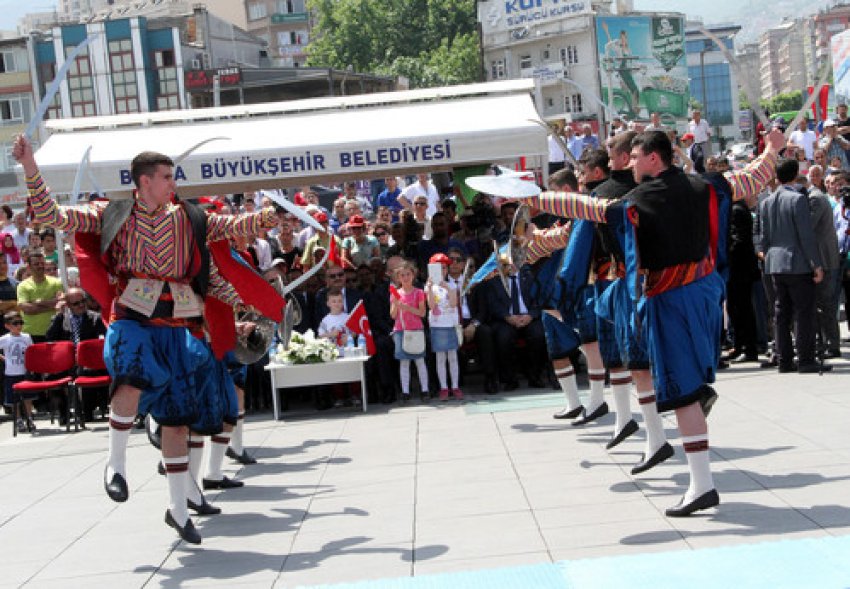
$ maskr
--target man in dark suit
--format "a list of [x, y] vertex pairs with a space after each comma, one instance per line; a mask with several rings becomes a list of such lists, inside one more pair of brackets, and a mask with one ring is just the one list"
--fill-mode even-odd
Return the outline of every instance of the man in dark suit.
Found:
[[756, 204], [758, 198], [754, 197], [736, 201], [731, 205], [729, 228], [728, 262], [729, 272], [727, 283], [727, 309], [734, 336], [734, 347], [727, 357], [730, 362], [749, 362], [758, 361], [756, 326], [756, 318], [752, 300], [753, 283], [761, 279], [761, 275], [753, 242], [753, 221], [750, 208]]
[[367, 294], [364, 301], [372, 335], [376, 348], [376, 354], [369, 359], [366, 366], [369, 383], [378, 383], [377, 391], [373, 394], [384, 403], [393, 403], [397, 396], [399, 370], [398, 363], [394, 356], [394, 344], [392, 338], [394, 321], [390, 315], [390, 287], [392, 275], [404, 259], [399, 256], [392, 256], [387, 260], [385, 275], [381, 281], [376, 284], [372, 292]]
[[515, 390], [519, 386], [514, 367], [516, 356], [515, 344], [518, 337], [525, 339], [528, 364], [529, 385], [533, 387], [543, 387], [542, 371], [545, 354], [545, 335], [541, 320], [541, 310], [533, 301], [530, 290], [533, 279], [526, 265], [518, 273], [514, 267], [509, 267], [508, 273], [507, 288], [499, 278], [488, 280], [487, 285], [487, 293], [479, 293], [485, 298], [491, 326], [494, 332], [499, 368], [500, 378], [505, 384], [505, 391]]
[[[70, 341], [76, 344], [83, 340], [95, 339], [105, 336], [106, 329], [99, 313], [87, 309], [85, 292], [78, 288], [70, 288], [64, 296], [65, 309], [61, 311], [54, 316], [46, 333], [46, 338], [48, 342], [61, 341]], [[85, 421], [94, 421], [93, 411], [95, 407], [99, 407], [102, 415], [107, 415], [108, 397], [107, 388], [91, 391], [82, 397]], [[67, 401], [62, 397], [60, 403], [60, 423], [64, 423], [66, 413], [64, 405]]]
[[[779, 372], [818, 372], [819, 368], [815, 360], [815, 336], [817, 325], [815, 298], [815, 285], [823, 280], [824, 274], [820, 255], [811, 222], [807, 198], [789, 187], [798, 177], [798, 164], [796, 160], [785, 159], [777, 165], [776, 173], [780, 186], [760, 203], [755, 225], [756, 247], [764, 259], [764, 273], [770, 277], [775, 291], [775, 338], [778, 354]], [[798, 364], [793, 361], [793, 346], [790, 332], [792, 319], [795, 327]]]

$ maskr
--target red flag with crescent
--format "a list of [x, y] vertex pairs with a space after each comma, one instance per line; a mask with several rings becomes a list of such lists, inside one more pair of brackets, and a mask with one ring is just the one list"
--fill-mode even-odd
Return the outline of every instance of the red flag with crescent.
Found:
[[373, 355], [376, 351], [376, 349], [368, 317], [362, 300], [357, 303], [352, 311], [346, 323], [346, 327], [352, 332], [362, 335], [365, 339], [367, 346], [368, 355]]

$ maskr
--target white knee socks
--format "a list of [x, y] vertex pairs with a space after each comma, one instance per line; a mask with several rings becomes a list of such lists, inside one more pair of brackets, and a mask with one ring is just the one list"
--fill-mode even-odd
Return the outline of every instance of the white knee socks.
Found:
[[628, 422], [632, 420], [630, 404], [630, 392], [632, 380], [630, 373], [624, 369], [612, 369], [610, 376], [610, 380], [612, 387], [614, 407], [616, 415], [615, 418], [615, 435], [624, 429]]
[[565, 393], [567, 401], [567, 409], [571, 410], [581, 405], [578, 393], [577, 383], [575, 375], [575, 370], [571, 364], [563, 368], [555, 368], [555, 375], [562, 390]]
[[211, 443], [208, 465], [207, 479], [219, 481], [223, 479], [222, 467], [224, 456], [230, 441], [230, 432], [223, 432], [211, 437], [212, 445]]
[[169, 508], [172, 516], [178, 525], [184, 526], [189, 518], [187, 506], [188, 460], [188, 456], [170, 458], [162, 457], [166, 469], [170, 499]]
[[111, 410], [109, 420], [109, 449], [107, 461], [108, 469], [107, 480], [111, 480], [112, 474], [117, 473], [126, 479], [126, 452], [129, 439], [135, 416], [120, 416]]
[[604, 393], [605, 369], [588, 369], [588, 375], [590, 386], [590, 398], [586, 408], [589, 415], [591, 413], [601, 406], [604, 401]]
[[204, 437], [194, 433], [190, 433], [188, 441], [188, 448], [189, 452], [188, 461], [187, 494], [187, 498], [196, 504], [203, 503], [203, 498], [198, 483], [200, 475], [201, 466], [204, 450]]
[[694, 436], [683, 436], [682, 440], [690, 474], [690, 483], [682, 503], [686, 504], [715, 488], [710, 466], [710, 458], [707, 432], [706, 434]]
[[241, 455], [244, 449], [243, 444], [244, 411], [238, 414], [236, 425], [231, 433], [230, 447], [237, 455]]
[[644, 453], [646, 459], [654, 455], [667, 441], [663, 426], [663, 422], [658, 412], [656, 404], [656, 398], [653, 390], [647, 391], [638, 391], [639, 405], [644, 421], [644, 428], [647, 434]]

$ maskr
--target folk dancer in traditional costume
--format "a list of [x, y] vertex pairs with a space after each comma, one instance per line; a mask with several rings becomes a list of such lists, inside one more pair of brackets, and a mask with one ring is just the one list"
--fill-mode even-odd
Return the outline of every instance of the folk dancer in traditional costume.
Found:
[[[634, 265], [643, 279], [639, 303], [644, 308], [658, 411], [674, 410], [683, 439], [690, 475], [690, 485], [679, 503], [664, 512], [670, 517], [680, 517], [718, 505], [720, 500], [711, 475], [705, 408], [717, 398], [709, 383], [714, 381], [720, 349], [719, 344], [723, 282], [714, 270], [718, 236], [717, 201], [713, 190], [702, 179], [688, 175], [672, 166], [672, 145], [665, 134], [653, 131], [640, 134], [632, 141], [631, 162], [634, 180], [641, 183], [621, 200], [609, 201], [581, 194], [549, 192], [527, 199], [530, 205], [563, 216], [605, 223], [614, 216], [624, 216], [633, 228], [625, 236], [634, 241], [634, 247], [627, 248], [627, 266]], [[742, 172], [727, 174], [734, 200], [761, 190], [772, 176], [778, 151], [784, 142], [782, 134], [773, 132], [769, 138], [769, 148], [765, 155]]]
[[[642, 473], [674, 456], [673, 448], [667, 441], [662, 422], [656, 406], [656, 400], [649, 363], [645, 329], [637, 333], [635, 328], [645, 326], [645, 321], [635, 321], [635, 307], [629, 294], [628, 284], [635, 284], [634, 266], [628, 267], [632, 274], [627, 273], [625, 225], [611, 223], [597, 224], [596, 230], [598, 238], [608, 256], [611, 267], [615, 267], [617, 278], [597, 297], [596, 312], [600, 318], [613, 324], [615, 336], [623, 365], [630, 371], [636, 390], [646, 432], [645, 448], [641, 461], [630, 470], [632, 474]], [[630, 165], [631, 142], [637, 134], [633, 131], [627, 131], [611, 139], [608, 146], [610, 174], [607, 180], [595, 188], [593, 195], [601, 199], [614, 200], [621, 198], [637, 186]], [[628, 390], [618, 395], [616, 388], [614, 398], [617, 417], [631, 415], [630, 396]], [[622, 433], [637, 430], [634, 420], [630, 420], [624, 428], [616, 427], [615, 436], [608, 444], [609, 450], [627, 437]]]
[[[188, 476], [187, 426], [206, 421], [215, 422], [215, 417], [201, 414], [209, 408], [202, 398], [197, 375], [214, 370], [215, 363], [208, 347], [189, 332], [200, 325], [201, 297], [206, 294], [209, 258], [207, 243], [275, 226], [276, 218], [273, 209], [237, 217], [205, 214], [193, 205], [172, 202], [175, 186], [172, 160], [161, 154], [143, 151], [131, 163], [131, 175], [137, 188], [133, 199], [75, 207], [60, 207], [54, 202], [38, 169], [29, 140], [22, 136], [16, 139], [12, 154], [24, 169], [35, 222], [77, 234], [77, 242], [87, 242], [97, 254], [80, 264], [86, 267], [83, 287], [111, 312], [104, 357], [113, 382], [110, 417], [109, 455], [104, 474], [104, 488], [113, 501], [124, 502], [130, 496], [126, 480], [126, 448], [134, 416], [149, 413], [163, 426], [163, 460], [167, 469], [170, 501], [164, 520], [187, 542], [199, 544], [202, 539], [189, 518], [186, 495]], [[109, 274], [118, 282], [110, 285]]]

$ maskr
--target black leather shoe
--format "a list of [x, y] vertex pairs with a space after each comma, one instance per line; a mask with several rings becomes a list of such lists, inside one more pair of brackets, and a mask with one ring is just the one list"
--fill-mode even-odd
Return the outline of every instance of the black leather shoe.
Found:
[[728, 360], [733, 364], [738, 364], [754, 362], [759, 362], [759, 358], [757, 354], [753, 353], [754, 354], [742, 354], [735, 358]]
[[780, 363], [778, 366], [778, 373], [790, 373], [798, 371], [798, 365], [794, 361], [790, 363]]
[[194, 526], [191, 520], [189, 518], [184, 526], [180, 526], [174, 519], [170, 511], [167, 508], [165, 518], [165, 523], [176, 530], [181, 538], [186, 542], [192, 544], [201, 544], [202, 539], [199, 533]]
[[237, 454], [232, 448], [228, 447], [226, 451], [226, 456], [239, 463], [243, 465], [250, 465], [255, 464], [258, 462], [244, 450], [241, 454]]
[[832, 370], [833, 366], [829, 364], [824, 364], [822, 365], [815, 362], [810, 363], [800, 364], [797, 370], [798, 373], [813, 373], [828, 372]]
[[833, 350], [828, 350], [824, 353], [823, 357], [826, 359], [839, 358], [841, 357], [841, 353], [840, 350], [836, 349], [831, 349]]
[[221, 513], [221, 509], [210, 504], [205, 497], [202, 497], [202, 503], [197, 504], [187, 498], [187, 504], [188, 508], [194, 511], [198, 515], [204, 516], [213, 515], [217, 515]]
[[666, 443], [661, 447], [647, 460], [644, 453], [642, 461], [633, 467], [630, 471], [632, 475], [636, 475], [646, 471], [674, 456], [674, 448], [668, 443]]
[[775, 356], [765, 361], [761, 362], [760, 368], [767, 369], [775, 368], [779, 365], [778, 360]]
[[636, 422], [632, 419], [624, 426], [622, 430], [615, 435], [606, 445], [606, 449], [610, 450], [618, 445], [627, 438], [637, 432], [639, 428]]
[[591, 413], [587, 415], [586, 408], [583, 412], [583, 417], [572, 422], [572, 426], [578, 426], [586, 424], [608, 414], [609, 410], [607, 402], [603, 402], [600, 406]]
[[485, 381], [484, 389], [486, 394], [490, 395], [498, 393], [499, 388], [497, 379], [492, 377], [488, 377]]
[[717, 506], [720, 502], [719, 495], [716, 489], [712, 489], [685, 505], [681, 502], [675, 506], [666, 510], [665, 513], [668, 517], [686, 517], [697, 511], [706, 509]]
[[157, 470], [158, 474], [164, 476], [167, 474], [166, 469], [162, 461], [158, 462]]
[[245, 482], [233, 480], [225, 476], [220, 480], [215, 480], [204, 478], [203, 481], [203, 490], [209, 490], [226, 489], [243, 487]]
[[107, 481], [106, 476], [107, 478], [108, 467], [105, 467], [104, 474], [104, 487], [109, 498], [116, 502], [126, 502], [129, 496], [128, 486], [123, 476], [118, 473], [114, 473], [111, 480]]
[[584, 411], [584, 407], [580, 405], [573, 409], [565, 408], [558, 412], [553, 415], [553, 418], [558, 419], [573, 419], [579, 416]]
[[706, 385], [699, 400], [700, 405], [706, 419], [709, 415], [713, 406], [719, 397], [715, 390], [711, 386]]

